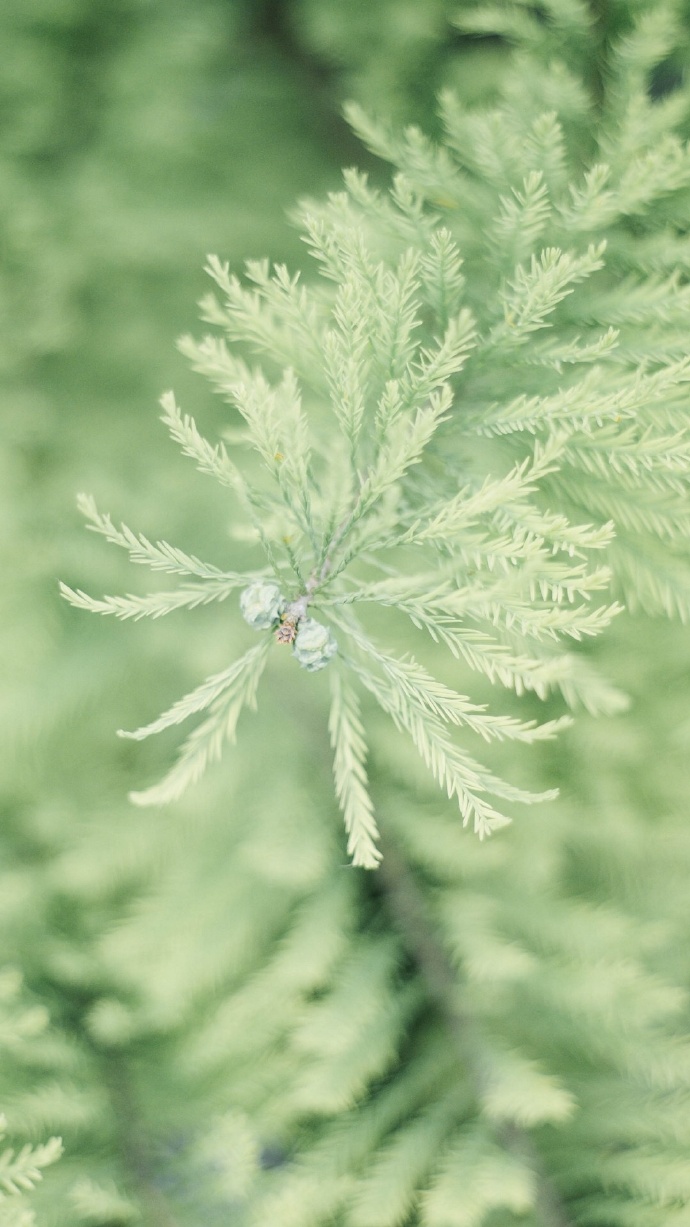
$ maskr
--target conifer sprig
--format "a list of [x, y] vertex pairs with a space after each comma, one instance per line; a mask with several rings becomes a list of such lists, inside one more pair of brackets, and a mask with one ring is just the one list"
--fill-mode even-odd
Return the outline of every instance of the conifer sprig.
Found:
[[214, 580], [232, 578], [234, 573], [225, 572], [211, 564], [206, 563], [163, 541], [153, 543], [141, 534], [137, 535], [124, 524], [117, 529], [110, 516], [99, 513], [94, 500], [88, 495], [79, 495], [77, 502], [79, 509], [89, 522], [87, 526], [92, 530], [102, 535], [110, 542], [128, 551], [131, 560], [156, 570]]
[[206, 583], [197, 585], [187, 584], [174, 591], [153, 593], [142, 596], [127, 594], [123, 596], [104, 596], [100, 599], [91, 597], [80, 590], [71, 589], [64, 583], [60, 584], [60, 593], [73, 606], [97, 613], [113, 615], [121, 620], [132, 619], [136, 621], [144, 617], [158, 618], [181, 608], [195, 608], [212, 602], [225, 600], [233, 591], [250, 583], [262, 574], [261, 573], [243, 575], [229, 575], [222, 579], [214, 580], [209, 579]]
[[[53, 1138], [46, 1143], [35, 1146], [27, 1143], [17, 1151], [7, 1147], [0, 1155], [0, 1198], [19, 1195], [32, 1189], [42, 1178], [42, 1169], [56, 1161], [62, 1153], [61, 1139]], [[6, 1130], [5, 1117], [0, 1117], [0, 1141], [5, 1134]]]
[[334, 668], [331, 674], [332, 684], [332, 697], [329, 722], [331, 742], [334, 752], [334, 774], [336, 795], [342, 811], [348, 839], [347, 849], [353, 864], [370, 869], [376, 868], [382, 856], [377, 846], [378, 833], [373, 805], [368, 788], [365, 762], [366, 744], [364, 731], [361, 721], [358, 697], [350, 681], [340, 668]]
[[[162, 399], [165, 423], [184, 452], [224, 487], [258, 552], [252, 572], [221, 571], [180, 550], [115, 527], [87, 498], [80, 503], [93, 528], [149, 566], [191, 577], [174, 593], [96, 599], [66, 586], [63, 594], [78, 607], [122, 618], [152, 617], [221, 600], [241, 586], [244, 617], [266, 640], [131, 736], [144, 737], [197, 713], [209, 712], [163, 784], [135, 795], [140, 804], [174, 799], [233, 736], [241, 706], [252, 703], [272, 634], [308, 672], [325, 667], [339, 653], [329, 720], [337, 791], [355, 864], [377, 864], [376, 826], [366, 783], [366, 715], [354, 686], [363, 688], [413, 740], [430, 769], [482, 835], [506, 819], [485, 798], [539, 800], [501, 781], [448, 735], [533, 739], [552, 735], [565, 721], [535, 725], [484, 709], [408, 657], [398, 659], [382, 651], [348, 607], [355, 604], [365, 620], [371, 605], [396, 609], [455, 659], [514, 691], [561, 695], [592, 710], [614, 710], [621, 696], [566, 644], [601, 634], [628, 600], [690, 616], [687, 532], [690, 456], [685, 420], [690, 363], [675, 331], [689, 319], [687, 292], [676, 277], [648, 272], [654, 236], [648, 209], [662, 197], [670, 228], [681, 213], [690, 177], [689, 150], [672, 130], [684, 107], [650, 103], [641, 84], [666, 36], [645, 42], [644, 16], [613, 53], [614, 74], [596, 147], [585, 164], [575, 128], [587, 123], [588, 99], [573, 77], [563, 119], [551, 107], [555, 31], [566, 30], [586, 56], [587, 10], [553, 2], [542, 24], [522, 5], [465, 8], [464, 27], [499, 29], [540, 67], [527, 93], [524, 74], [508, 74], [504, 97], [490, 108], [466, 109], [449, 94], [441, 99], [445, 138], [436, 144], [414, 127], [399, 134], [353, 107], [348, 116], [370, 147], [397, 167], [390, 192], [375, 191], [358, 172], [346, 173], [344, 191], [302, 209], [306, 240], [322, 276], [316, 285], [260, 260], [248, 263], [244, 282], [213, 256], [207, 266], [221, 297], [204, 300], [203, 315], [225, 335], [182, 340], [181, 348], [243, 423], [227, 444], [207, 441], [169, 393]], [[649, 232], [641, 245], [630, 244], [630, 218]], [[641, 324], [648, 334], [641, 351], [635, 347]]]
[[193, 692], [177, 702], [154, 722], [131, 733], [122, 731], [119, 735], [139, 740], [155, 734], [201, 711], [208, 710], [209, 714], [201, 724], [197, 726], [184, 743], [174, 767], [159, 783], [144, 791], [130, 793], [130, 799], [139, 805], [160, 805], [178, 799], [188, 787], [203, 775], [208, 764], [220, 757], [224, 743], [235, 741], [237, 723], [244, 707], [255, 708], [258, 684], [265, 665], [269, 639], [264, 639], [225, 671], [209, 679]]

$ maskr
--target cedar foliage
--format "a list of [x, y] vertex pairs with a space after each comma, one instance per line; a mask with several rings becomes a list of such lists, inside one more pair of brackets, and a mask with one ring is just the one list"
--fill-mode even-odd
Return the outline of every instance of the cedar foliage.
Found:
[[[171, 397], [164, 398], [164, 419], [180, 446], [229, 490], [214, 506], [232, 523], [231, 571], [115, 524], [87, 498], [81, 503], [95, 529], [138, 561], [183, 577], [175, 591], [96, 599], [71, 586], [73, 603], [127, 619], [210, 604], [217, 649], [185, 648], [188, 673], [212, 657], [211, 676], [147, 731], [208, 710], [216, 722], [202, 757], [211, 757], [266, 663], [257, 718], [242, 720], [237, 745], [167, 812], [139, 810], [97, 820], [49, 870], [63, 900], [88, 902], [93, 930], [55, 953], [80, 1008], [72, 1020], [87, 1128], [103, 1129], [99, 1162], [85, 1158], [69, 1204], [84, 1222], [220, 1222], [376, 1225], [682, 1223], [689, 1207], [686, 886], [688, 847], [681, 804], [649, 752], [652, 727], [662, 743], [680, 724], [673, 688], [624, 717], [616, 680], [649, 695], [683, 660], [681, 639], [648, 660], [649, 612], [687, 613], [685, 498], [682, 230], [690, 156], [679, 136], [688, 99], [683, 89], [652, 101], [649, 74], [681, 39], [670, 8], [636, 6], [637, 24], [612, 30], [606, 61], [591, 62], [592, 30], [585, 7], [552, 5], [536, 16], [522, 5], [462, 10], [463, 25], [500, 31], [519, 44], [496, 106], [472, 111], [444, 97], [445, 139], [438, 143], [350, 111], [362, 136], [398, 169], [390, 194], [349, 172], [345, 192], [302, 208], [309, 243], [327, 277], [319, 281], [253, 262], [244, 282], [210, 261], [222, 298], [203, 305], [216, 333], [181, 347], [237, 412], [222, 441], [208, 443]], [[288, 649], [251, 635], [230, 603], [256, 576], [274, 579], [289, 600], [306, 589], [317, 616], [332, 625], [340, 650], [319, 679], [300, 669]], [[488, 792], [501, 796], [515, 822], [481, 843], [465, 830], [403, 738], [406, 733], [445, 788], [470, 795], [475, 819]], [[356, 862], [381, 865], [369, 875], [347, 868], [330, 779], [331, 739], [336, 785]], [[590, 710], [548, 747], [515, 748], [556, 730], [565, 706]], [[175, 746], [133, 760], [132, 778], [169, 767]], [[521, 810], [536, 780], [566, 795]], [[623, 629], [618, 602], [642, 606], [641, 631]], [[678, 806], [678, 819], [640, 804], [635, 792]], [[467, 748], [478, 735], [490, 742], [481, 774]], [[605, 631], [592, 652], [567, 644]], [[195, 638], [179, 621], [173, 643]], [[635, 668], [616, 659], [635, 647]]]

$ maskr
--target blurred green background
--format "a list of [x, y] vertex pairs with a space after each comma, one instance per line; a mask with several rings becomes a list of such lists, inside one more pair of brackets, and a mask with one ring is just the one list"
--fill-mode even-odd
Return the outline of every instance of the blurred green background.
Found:
[[[126, 790], [156, 776], [170, 750], [117, 741], [116, 727], [133, 727], [229, 657], [225, 611], [199, 610], [194, 627], [179, 620], [124, 626], [73, 611], [58, 599], [58, 578], [96, 594], [124, 590], [138, 581], [126, 561], [84, 530], [73, 504], [77, 490], [94, 493], [101, 507], [141, 531], [222, 562], [229, 538], [220, 496], [186, 466], [158, 421], [157, 396], [173, 385], [182, 406], [219, 431], [223, 414], [174, 348], [177, 335], [196, 330], [195, 302], [207, 289], [202, 270], [206, 253], [215, 252], [237, 269], [253, 255], [303, 266], [304, 248], [285, 217], [296, 197], [338, 189], [341, 167], [357, 163], [383, 182], [388, 174], [357, 144], [341, 117], [342, 103], [351, 96], [377, 111], [433, 129], [435, 93], [449, 83], [473, 100], [489, 93], [508, 51], [499, 39], [463, 39], [448, 23], [456, 5], [445, 0], [27, 0], [3, 0], [0, 10], [0, 377], [3, 389], [0, 446], [0, 654], [4, 679], [0, 691], [0, 963], [21, 967], [30, 993], [48, 1005], [55, 1026], [42, 1044], [13, 1049], [1, 1063], [0, 1102], [19, 1138], [62, 1132], [70, 1144], [43, 1204], [45, 1222], [127, 1222], [127, 1207], [100, 1217], [66, 1199], [85, 1172], [110, 1178], [115, 1152], [126, 1166], [127, 1144], [117, 1132], [136, 1112], [116, 1098], [147, 1061], [152, 1087], [137, 1084], [142, 1116], [170, 1112], [169, 1148], [176, 1148], [175, 1028], [187, 1027], [191, 1006], [221, 972], [226, 947], [208, 944], [224, 883], [212, 878], [223, 849], [210, 835], [183, 883], [182, 869], [135, 934], [140, 887], [160, 874], [166, 855], [187, 867], [194, 859], [188, 816], [222, 802], [222, 782], [212, 780], [177, 817], [131, 810]], [[681, 723], [688, 638], [675, 630], [647, 628], [612, 635], [609, 668], [633, 693], [654, 692], [632, 726], [619, 723], [607, 735], [610, 763], [621, 770], [583, 790], [586, 804], [621, 804], [620, 787], [640, 791], [634, 767], [656, 761], [646, 780], [648, 811], [655, 810], [663, 778], [664, 808], [681, 805], [686, 789], [682, 739], [669, 753], [665, 729]], [[184, 909], [205, 883], [210, 899], [201, 960]], [[154, 968], [158, 979], [142, 1017], [129, 1000], [126, 974], [134, 962], [140, 986]], [[599, 734], [584, 723], [578, 753], [584, 763]], [[165, 943], [175, 946], [175, 975], [165, 979]], [[189, 1222], [201, 1221], [198, 1194]]]

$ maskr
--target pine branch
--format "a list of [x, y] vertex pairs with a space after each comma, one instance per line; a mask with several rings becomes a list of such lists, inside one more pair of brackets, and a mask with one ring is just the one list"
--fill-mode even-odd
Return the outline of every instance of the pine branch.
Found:
[[171, 726], [184, 721], [191, 715], [210, 707], [228, 691], [234, 692], [235, 688], [245, 686], [247, 677], [254, 679], [255, 673], [262, 667], [270, 640], [265, 640], [252, 648], [225, 670], [210, 677], [192, 692], [179, 700], [167, 711], [150, 724], [132, 732], [119, 730], [118, 735], [127, 739], [141, 740], [158, 733]]
[[513, 342], [524, 341], [528, 334], [547, 326], [547, 318], [567, 295], [571, 294], [576, 285], [603, 267], [603, 255], [606, 247], [604, 242], [597, 245], [592, 244], [583, 256], [575, 256], [555, 248], [544, 249], [538, 256], [532, 255], [529, 270], [519, 265], [515, 271], [514, 279], [503, 296], [505, 324], [499, 326], [491, 339], [495, 342], [499, 336], [505, 342], [509, 337]]
[[221, 485], [226, 486], [246, 497], [246, 485], [238, 469], [230, 460], [222, 444], [212, 445], [200, 434], [192, 417], [182, 413], [177, 405], [173, 392], [167, 392], [161, 398], [160, 403], [163, 409], [162, 420], [167, 426], [173, 439], [178, 442], [184, 454], [195, 460], [200, 471], [214, 477]]
[[219, 758], [225, 741], [234, 742], [238, 720], [244, 707], [254, 708], [259, 680], [263, 671], [271, 641], [267, 636], [226, 670], [210, 678], [193, 692], [180, 700], [153, 723], [131, 733], [121, 732], [122, 736], [140, 740], [182, 721], [192, 714], [209, 708], [210, 714], [189, 736], [183, 745], [175, 765], [159, 783], [142, 792], [132, 792], [129, 799], [142, 806], [165, 804], [179, 798], [189, 786], [200, 778], [209, 763]]
[[222, 325], [231, 340], [247, 341], [256, 351], [267, 353], [280, 364], [289, 366], [309, 379], [316, 375], [317, 384], [322, 382], [320, 357], [317, 342], [323, 327], [323, 317], [318, 307], [298, 282], [298, 276], [292, 279], [283, 265], [276, 266], [272, 276], [268, 261], [249, 261], [246, 266], [248, 275], [255, 288], [249, 290], [231, 273], [227, 264], [210, 254], [206, 269], [224, 295], [224, 304], [221, 308], [212, 296], [202, 301], [203, 318], [211, 323]]
[[155, 619], [182, 608], [192, 609], [217, 601], [223, 601], [239, 587], [244, 587], [260, 577], [262, 573], [226, 575], [223, 579], [215, 580], [208, 579], [200, 585], [187, 584], [172, 592], [160, 592], [143, 595], [127, 594], [123, 596], [111, 595], [95, 598], [79, 589], [73, 589], [60, 581], [59, 587], [61, 595], [74, 607], [106, 615], [113, 615], [121, 620], [132, 619], [136, 621], [144, 617], [151, 617]]
[[354, 690], [340, 669], [334, 669], [331, 675], [332, 700], [329, 721], [329, 729], [334, 755], [334, 771], [336, 794], [342, 810], [348, 838], [347, 850], [353, 864], [370, 869], [377, 868], [381, 855], [376, 845], [378, 831], [368, 790], [365, 764], [366, 746], [357, 697]]
[[196, 576], [203, 579], [216, 580], [232, 579], [235, 573], [223, 571], [211, 564], [204, 563], [194, 555], [190, 555], [164, 541], [152, 543], [142, 534], [136, 534], [125, 525], [116, 528], [109, 515], [99, 514], [93, 497], [82, 493], [77, 500], [79, 509], [90, 522], [87, 527], [104, 536], [106, 540], [126, 550], [133, 562], [149, 566], [155, 570], [162, 570], [170, 573]]
[[[361, 653], [373, 659], [384, 672], [384, 679], [351, 658], [347, 662], [384, 711], [390, 715], [397, 727], [408, 732], [428, 768], [450, 797], [457, 798], [464, 825], [472, 820], [475, 833], [482, 839], [511, 821], [485, 800], [482, 794], [488, 792], [505, 799], [529, 804], [552, 799], [558, 794], [553, 791], [534, 794], [515, 788], [500, 780], [453, 742], [446, 732], [444, 721], [454, 723], [471, 718], [463, 699], [428, 678], [415, 662], [399, 662], [388, 656], [372, 644], [351, 618], [340, 623]], [[504, 723], [500, 732], [508, 731]], [[547, 737], [554, 730], [546, 730]]]
[[[598, 712], [620, 709], [621, 695], [563, 642], [601, 635], [623, 607], [607, 592], [618, 583], [629, 601], [688, 615], [690, 584], [684, 534], [690, 465], [686, 418], [688, 290], [678, 273], [646, 275], [644, 263], [672, 249], [686, 213], [690, 149], [673, 130], [690, 104], [690, 90], [651, 101], [646, 76], [677, 28], [669, 7], [657, 26], [640, 11], [611, 52], [612, 72], [591, 158], [585, 158], [593, 111], [581, 68], [591, 60], [591, 19], [583, 0], [547, 0], [539, 18], [522, 4], [466, 6], [458, 22], [501, 31], [523, 49], [492, 104], [468, 110], [448, 92], [441, 101], [445, 136], [435, 143], [413, 125], [400, 134], [352, 106], [349, 118], [370, 146], [397, 168], [389, 192], [377, 191], [356, 171], [347, 172], [343, 190], [303, 209], [307, 241], [323, 279], [314, 285], [267, 261], [249, 261], [244, 282], [213, 256], [207, 265], [224, 301], [206, 300], [205, 313], [229, 338], [267, 354], [271, 373], [252, 367], [225, 339], [183, 340], [181, 348], [243, 419], [222, 444], [206, 440], [168, 392], [163, 399], [164, 420], [185, 454], [237, 495], [244, 518], [234, 535], [261, 547], [276, 582], [254, 629], [273, 630], [305, 669], [324, 668], [339, 649], [334, 636], [310, 614], [323, 607], [355, 645], [355, 658], [339, 653], [398, 726], [409, 734], [430, 770], [482, 835], [506, 820], [482, 794], [518, 800], [518, 792], [467, 755], [448, 733], [454, 723], [487, 738], [534, 740], [561, 726], [528, 727], [448, 692], [412, 660], [395, 661], [361, 639], [343, 606], [359, 601], [396, 609], [445, 649], [494, 681], [544, 697], [556, 685], [567, 701]], [[80, 589], [63, 590], [74, 605], [123, 618], [152, 617], [222, 598], [244, 579], [115, 526], [84, 502], [95, 529], [148, 565], [200, 579], [169, 595], [91, 598]], [[230, 666], [133, 736], [144, 737], [211, 705], [165, 784], [138, 796], [139, 801], [176, 795], [216, 756], [225, 735], [234, 736], [243, 687]], [[373, 816], [365, 784], [363, 737], [355, 700], [336, 691], [331, 712], [337, 794], [357, 857], [374, 857]], [[553, 65], [564, 41], [573, 48], [577, 72]], [[325, 654], [299, 653], [300, 634], [315, 635]], [[649, 207], [664, 199], [659, 252], [647, 240], [660, 230]], [[372, 584], [370, 567], [388, 578]]]

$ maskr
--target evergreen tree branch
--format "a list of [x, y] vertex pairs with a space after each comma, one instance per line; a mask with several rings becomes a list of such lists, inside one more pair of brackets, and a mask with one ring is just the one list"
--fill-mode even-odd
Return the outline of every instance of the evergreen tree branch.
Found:
[[337, 668], [332, 671], [332, 698], [329, 722], [329, 730], [334, 756], [334, 773], [336, 793], [343, 815], [348, 838], [347, 850], [353, 859], [352, 863], [370, 869], [376, 869], [382, 857], [376, 845], [378, 832], [368, 786], [366, 767], [367, 744], [361, 720], [357, 695], [342, 671]]
[[244, 708], [255, 709], [257, 688], [264, 668], [271, 639], [266, 637], [226, 670], [208, 679], [193, 692], [179, 700], [153, 723], [132, 732], [121, 731], [120, 735], [140, 740], [186, 719], [189, 715], [208, 709], [208, 717], [192, 731], [183, 744], [175, 764], [163, 779], [146, 790], [129, 793], [134, 804], [143, 806], [165, 804], [179, 798], [189, 786], [200, 778], [209, 763], [219, 758], [225, 741], [234, 743], [238, 721]]
[[89, 521], [87, 528], [105, 537], [107, 541], [126, 550], [129, 554], [131, 561], [173, 574], [194, 576], [206, 580], [232, 580], [235, 573], [223, 571], [211, 564], [205, 563], [194, 555], [190, 555], [164, 541], [151, 542], [142, 534], [136, 534], [122, 523], [118, 530], [110, 516], [99, 512], [92, 497], [82, 493], [77, 500], [78, 508]]
[[187, 583], [178, 589], [170, 592], [159, 592], [142, 595], [127, 594], [123, 596], [111, 595], [95, 598], [79, 589], [72, 589], [64, 583], [59, 584], [61, 595], [74, 607], [106, 615], [113, 615], [121, 620], [132, 619], [136, 621], [144, 617], [158, 618], [182, 608], [192, 609], [217, 601], [224, 601], [237, 587], [244, 587], [258, 578], [260, 574], [228, 576], [218, 580], [208, 580], [198, 584]]

